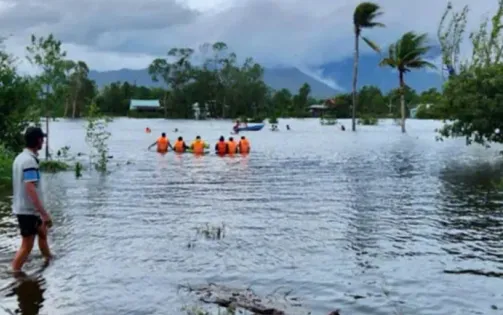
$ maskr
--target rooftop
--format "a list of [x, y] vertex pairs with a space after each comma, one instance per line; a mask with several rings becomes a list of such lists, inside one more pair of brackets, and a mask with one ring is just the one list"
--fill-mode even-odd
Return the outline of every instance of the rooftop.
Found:
[[160, 103], [159, 100], [147, 100], [131, 99], [130, 102], [130, 110], [132, 110], [140, 108], [158, 108], [160, 107]]

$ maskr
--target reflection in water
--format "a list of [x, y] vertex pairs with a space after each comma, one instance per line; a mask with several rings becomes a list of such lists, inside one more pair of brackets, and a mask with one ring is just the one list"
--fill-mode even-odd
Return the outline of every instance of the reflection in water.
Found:
[[43, 295], [45, 288], [46, 283], [44, 278], [40, 275], [31, 277], [23, 273], [16, 276], [17, 280], [16, 284], [10, 293], [6, 295], [7, 297], [16, 296], [18, 303], [18, 308], [16, 311], [17, 314], [28, 315], [38, 315], [43, 306], [44, 299]]
[[[443, 227], [442, 239], [446, 242], [444, 250], [450, 254], [461, 259], [456, 272], [463, 273], [484, 274], [490, 276], [503, 277], [503, 265], [499, 266], [498, 270], [492, 270], [486, 263], [490, 261], [503, 264], [503, 201], [503, 195], [498, 184], [503, 176], [503, 164], [480, 163], [469, 167], [457, 164], [443, 170], [440, 175], [442, 185], [439, 194], [441, 201], [439, 208], [442, 218], [441, 223]], [[445, 272], [453, 272], [451, 269]], [[469, 269], [464, 267], [470, 265]]]

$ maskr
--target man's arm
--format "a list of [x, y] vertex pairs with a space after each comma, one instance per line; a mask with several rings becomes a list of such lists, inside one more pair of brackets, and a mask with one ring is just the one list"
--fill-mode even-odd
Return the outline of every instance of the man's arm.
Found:
[[157, 141], [156, 141], [148, 147], [148, 150], [150, 150], [150, 148], [151, 148], [157, 144]]

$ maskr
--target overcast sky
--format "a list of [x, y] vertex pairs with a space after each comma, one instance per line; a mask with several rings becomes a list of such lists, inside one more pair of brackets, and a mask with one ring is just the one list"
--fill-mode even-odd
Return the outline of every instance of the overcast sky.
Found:
[[[313, 66], [351, 56], [353, 51], [352, 14], [358, 0], [184, 0], [0, 0], [0, 30], [4, 35], [13, 34], [6, 43], [8, 50], [19, 56], [23, 56], [31, 34], [46, 35], [51, 32], [63, 42], [70, 58], [86, 61], [93, 70], [108, 70], [126, 68], [145, 68], [155, 56], [161, 56], [172, 47], [197, 47], [205, 42], [225, 41], [239, 56], [251, 56], [266, 65], [288, 65]], [[448, 0], [375, 0], [382, 6], [384, 14], [380, 20], [388, 26], [384, 29], [367, 31], [367, 35], [385, 47], [402, 33], [411, 30], [431, 33], [432, 39], [436, 38], [436, 28]], [[476, 28], [484, 15], [492, 14], [497, 6], [497, 0], [453, 0], [454, 7], [461, 9], [464, 4], [471, 3], [468, 30]]]

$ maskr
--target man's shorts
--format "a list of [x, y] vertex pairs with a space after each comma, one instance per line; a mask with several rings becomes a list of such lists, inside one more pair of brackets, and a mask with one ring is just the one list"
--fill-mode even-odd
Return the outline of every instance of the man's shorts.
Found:
[[37, 235], [39, 227], [42, 225], [42, 221], [40, 217], [36, 215], [17, 215], [18, 223], [21, 235], [21, 236], [25, 237]]

